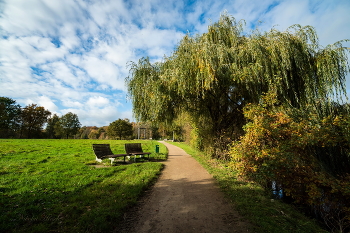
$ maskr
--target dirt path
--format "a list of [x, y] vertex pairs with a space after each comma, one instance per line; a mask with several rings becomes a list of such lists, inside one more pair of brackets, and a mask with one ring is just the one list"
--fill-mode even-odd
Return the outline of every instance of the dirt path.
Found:
[[226, 200], [216, 184], [212, 176], [193, 158], [180, 148], [164, 142], [169, 151], [169, 159], [164, 163], [165, 167], [159, 179], [147, 196], [143, 199], [138, 208], [131, 213], [126, 213], [124, 226], [127, 225], [125, 229], [119, 229], [119, 232], [161, 232], [167, 233], [208, 232], [218, 233], [221, 232], [248, 232], [250, 224], [242, 220], [231, 204]]

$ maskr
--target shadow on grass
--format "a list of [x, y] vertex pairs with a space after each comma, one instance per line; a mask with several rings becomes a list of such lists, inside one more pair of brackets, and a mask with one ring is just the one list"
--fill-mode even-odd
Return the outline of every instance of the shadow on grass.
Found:
[[156, 155], [151, 155], [148, 160], [148, 157], [141, 157], [143, 158], [137, 157], [135, 160], [132, 156], [130, 159], [123, 160], [115, 160], [112, 165], [108, 159], [105, 159], [104, 162], [100, 163], [95, 160], [92, 160], [85, 163], [86, 165], [98, 168], [105, 168], [113, 166], [117, 166], [128, 165], [136, 163], [151, 162], [164, 162], [168, 159], [168, 155], [165, 153], [153, 153]]
[[118, 165], [123, 165], [136, 163], [149, 162], [163, 162], [167, 160], [168, 159], [168, 155], [165, 153], [153, 153], [149, 158], [146, 156], [142, 157], [138, 157], [135, 159], [132, 157], [124, 162], [119, 160], [114, 162], [113, 164]]
[[92, 182], [82, 186], [63, 190], [59, 189], [42, 188], [31, 191], [25, 191], [19, 194], [13, 195], [7, 195], [1, 191], [0, 196], [0, 232], [111, 232], [122, 218], [125, 209], [129, 206], [135, 204], [141, 193], [152, 184], [160, 172], [161, 167], [155, 163], [144, 163], [142, 164], [131, 164], [131, 166], [118, 167], [118, 169], [112, 167], [108, 167], [115, 170], [109, 174], [105, 174]]

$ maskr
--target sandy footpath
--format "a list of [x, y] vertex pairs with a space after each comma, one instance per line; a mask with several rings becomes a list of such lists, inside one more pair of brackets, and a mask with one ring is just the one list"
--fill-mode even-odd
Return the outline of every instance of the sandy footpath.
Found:
[[158, 232], [174, 233], [201, 232], [199, 233], [210, 232], [216, 233], [223, 232], [249, 232], [250, 224], [242, 219], [234, 209], [231, 203], [226, 200], [216, 184], [212, 176], [193, 158], [180, 148], [164, 142], [169, 151], [168, 161], [164, 162], [165, 167], [159, 179], [146, 196], [142, 200], [137, 207], [125, 214], [123, 227], [115, 230], [115, 232]]

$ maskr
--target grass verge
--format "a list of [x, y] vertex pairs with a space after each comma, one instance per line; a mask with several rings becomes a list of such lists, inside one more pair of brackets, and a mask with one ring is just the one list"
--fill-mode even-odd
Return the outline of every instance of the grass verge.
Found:
[[[95, 166], [95, 156], [92, 150], [92, 143], [110, 143], [113, 153], [124, 153], [124, 144], [128, 141], [105, 140], [18, 140], [0, 139], [0, 232], [112, 232], [123, 217], [125, 209], [135, 204], [141, 193], [152, 184], [160, 173], [163, 166], [160, 162], [124, 163], [118, 162], [111, 166], [108, 159], [100, 166]], [[158, 161], [165, 160], [167, 156], [167, 150], [164, 145], [155, 141], [141, 141], [144, 151], [152, 152], [150, 161]], [[155, 145], [159, 145], [160, 153], [155, 153]]]
[[284, 233], [297, 232], [304, 233], [308, 232], [312, 233], [317, 232], [327, 232], [320, 227], [315, 220], [310, 219], [298, 211], [298, 209], [291, 205], [289, 205], [278, 200], [273, 200], [271, 196], [260, 186], [251, 182], [241, 181], [237, 179], [236, 172], [229, 167], [225, 162], [210, 158], [205, 156], [201, 153], [184, 143], [174, 142], [168, 142], [181, 148], [191, 155], [209, 171], [217, 181], [220, 187], [242, 216], [251, 222], [255, 227], [254, 232]]

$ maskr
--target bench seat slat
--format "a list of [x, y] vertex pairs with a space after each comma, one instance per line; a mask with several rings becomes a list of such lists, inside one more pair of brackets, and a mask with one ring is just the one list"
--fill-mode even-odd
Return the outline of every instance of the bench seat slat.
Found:
[[132, 155], [141, 155], [152, 154], [149, 152], [141, 152], [143, 153], [138, 152], [136, 153], [129, 153]]
[[107, 155], [103, 156], [105, 158], [110, 158], [123, 157], [127, 155], [125, 154], [115, 154], [111, 155]]

